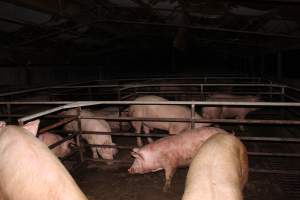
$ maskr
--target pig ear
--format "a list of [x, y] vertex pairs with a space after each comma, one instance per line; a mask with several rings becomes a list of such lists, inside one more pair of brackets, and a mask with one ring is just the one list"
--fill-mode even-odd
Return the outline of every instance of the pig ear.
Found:
[[144, 159], [141, 153], [140, 153], [138, 148], [134, 148], [131, 153], [132, 156], [136, 158]]
[[0, 128], [2, 128], [6, 127], [6, 122], [4, 121], [0, 121]]
[[23, 125], [23, 129], [24, 128], [34, 135], [35, 137], [38, 131], [38, 127], [40, 122], [40, 120], [36, 120], [34, 121], [28, 122], [27, 124]]

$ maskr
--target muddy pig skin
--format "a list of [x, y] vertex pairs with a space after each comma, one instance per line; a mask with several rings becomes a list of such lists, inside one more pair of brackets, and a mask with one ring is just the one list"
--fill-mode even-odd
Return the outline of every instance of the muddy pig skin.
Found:
[[[210, 107], [203, 107], [202, 110], [202, 114], [203, 118], [208, 119], [223, 119], [228, 118], [245, 119], [247, 114], [258, 109], [259, 108], [247, 107], [234, 107], [224, 106], [212, 107], [208, 106]], [[255, 102], [259, 101], [259, 98], [254, 96], [241, 96], [226, 94], [214, 94], [216, 95], [212, 95], [207, 98], [207, 101], [231, 101], [250, 102]], [[244, 130], [243, 124], [242, 126], [241, 124], [239, 129]]]
[[191, 163], [187, 176], [184, 194], [182, 200], [242, 200], [243, 198], [242, 191], [248, 179], [248, 161], [247, 152], [245, 146], [241, 143], [239, 139], [232, 135], [224, 134], [216, 134], [208, 139], [202, 146]]
[[[65, 141], [65, 142], [59, 145], [52, 149], [50, 150], [58, 157], [63, 157], [70, 153], [71, 151], [70, 145], [75, 145], [75, 143], [73, 139], [71, 140]], [[59, 141], [64, 140], [62, 139], [64, 138], [59, 135], [48, 132], [45, 132], [38, 136], [38, 138], [42, 141], [48, 146], [49, 146]]]
[[195, 155], [198, 151], [201, 146], [208, 138], [217, 133], [227, 133], [226, 131], [218, 128], [212, 127], [201, 127], [203, 128], [192, 129], [184, 132], [180, 134], [162, 138], [144, 146], [141, 148], [133, 148], [132, 155], [135, 159], [133, 164], [128, 170], [129, 173], [133, 174], [137, 173], [142, 174], [150, 172], [153, 172], [164, 169], [165, 171], [165, 180], [164, 191], [168, 190], [170, 186], [172, 178], [175, 172], [177, 167], [184, 166], [188, 166]]
[[[129, 107], [129, 113], [128, 113], [130, 117], [153, 118], [191, 118], [191, 111], [188, 107], [176, 105], [133, 105]], [[142, 127], [145, 133], [145, 134], [149, 134], [151, 130], [155, 128], [168, 131], [171, 135], [180, 133], [186, 130], [191, 129], [191, 124], [182, 122], [169, 122], [147, 121], [132, 121], [132, 125], [134, 128], [137, 134], [141, 133]], [[150, 96], [142, 96], [135, 99], [135, 101], [169, 101], [166, 99], [158, 96], [154, 96], [148, 95]], [[203, 123], [195, 123], [195, 128], [203, 127], [208, 126], [211, 124]], [[138, 146], [142, 146], [142, 142], [140, 137], [138, 137], [137, 142]], [[195, 118], [201, 119], [202, 118], [199, 114], [195, 113]], [[151, 144], [152, 141], [149, 137], [148, 140]]]
[[26, 124], [22, 127], [18, 126], [10, 126], [0, 125], [0, 200], [71, 200], [88, 200], [78, 187], [73, 179], [65, 168], [57, 158], [48, 148], [45, 144], [35, 137], [38, 127], [39, 121], [37, 120]]
[[[111, 129], [109, 125], [105, 120], [97, 119], [81, 119], [81, 125], [82, 131], [109, 132], [111, 132]], [[82, 138], [84, 138], [89, 144], [108, 145], [115, 145], [112, 141], [111, 136], [109, 135], [84, 134], [83, 135], [82, 133]], [[113, 156], [118, 152], [116, 148], [94, 147], [92, 148], [91, 148], [93, 155], [94, 160], [95, 159], [99, 159], [98, 154], [103, 158], [109, 160], [113, 160]], [[72, 121], [64, 126], [64, 129], [68, 131], [78, 131], [78, 125], [77, 121]], [[81, 117], [91, 117], [96, 116], [91, 112], [87, 110], [82, 110], [81, 113]], [[76, 109], [72, 109], [65, 111], [60, 114], [69, 115], [76, 115], [77, 113]]]

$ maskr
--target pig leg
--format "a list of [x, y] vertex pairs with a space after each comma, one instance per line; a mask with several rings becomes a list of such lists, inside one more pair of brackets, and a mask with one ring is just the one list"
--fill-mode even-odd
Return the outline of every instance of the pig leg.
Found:
[[[143, 125], [143, 129], [145, 134], [150, 134], [150, 128], [147, 126]], [[153, 142], [153, 139], [151, 137], [147, 137], [148, 142], [151, 143]]]
[[[241, 124], [240, 123], [239, 128], [241, 131], [245, 131], [245, 128], [243, 124]], [[241, 120], [245, 119], [245, 116], [237, 116], [236, 119]]]
[[176, 170], [177, 169], [170, 166], [169, 166], [165, 168], [165, 184], [163, 188], [163, 192], [165, 192], [169, 191], [171, 184], [172, 178]]
[[93, 156], [94, 159], [98, 159], [99, 157], [97, 151], [98, 146], [97, 148], [95, 147], [91, 147], [92, 152]]
[[[133, 128], [134, 127], [136, 134], [140, 134], [141, 133], [142, 123], [143, 122], [137, 121], [133, 121], [132, 124]], [[137, 137], [137, 144], [139, 147], [143, 146], [143, 144], [141, 138], [142, 137]]]

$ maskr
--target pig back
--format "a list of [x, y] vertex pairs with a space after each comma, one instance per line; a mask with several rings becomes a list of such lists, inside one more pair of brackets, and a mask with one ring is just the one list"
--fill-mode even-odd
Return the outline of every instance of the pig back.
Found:
[[141, 148], [141, 151], [148, 155], [153, 159], [159, 161], [163, 166], [165, 161], [167, 161], [175, 166], [185, 166], [189, 165], [192, 159], [198, 151], [204, 142], [213, 135], [219, 133], [228, 133], [224, 130], [219, 128], [211, 127], [204, 127], [200, 128], [192, 129], [182, 132], [181, 134], [169, 136], [169, 137], [162, 138]]
[[0, 135], [0, 174], [1, 178], [0, 183], [0, 187], [1, 195], [11, 200], [17, 200], [24, 199], [24, 197], [29, 200], [43, 200], [50, 199], [65, 200], [69, 199], [80, 200], [86, 200], [85, 195], [80, 190], [73, 179], [61, 163], [51, 152], [46, 145], [22, 128], [14, 126], [8, 126], [3, 130], [2, 128]]
[[248, 175], [248, 161], [246, 149], [245, 147], [235, 136], [227, 134], [216, 134], [207, 140], [200, 149], [194, 158], [190, 166], [187, 177], [184, 194], [182, 200], [189, 200], [204, 199], [208, 200], [212, 199], [217, 200], [222, 199], [239, 200], [243, 199], [242, 194], [242, 190], [247, 181]]

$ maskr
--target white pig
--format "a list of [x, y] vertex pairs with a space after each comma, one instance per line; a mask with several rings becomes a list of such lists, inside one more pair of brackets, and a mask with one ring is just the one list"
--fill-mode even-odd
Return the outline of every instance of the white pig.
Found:
[[[117, 107], [105, 107], [107, 108], [103, 108], [99, 110], [90, 111], [93, 112], [96, 116], [103, 117], [119, 117], [119, 108]], [[115, 130], [119, 130], [122, 128], [120, 127], [121, 125], [123, 130], [128, 130], [130, 127], [129, 123], [125, 121], [120, 122], [118, 121], [107, 121], [110, 126], [111, 129]], [[121, 111], [121, 117], [126, 117], [127, 115], [127, 113], [123, 111], [122, 113]]]
[[[71, 151], [70, 145], [75, 145], [75, 143], [73, 139], [69, 140], [68, 140], [52, 149], [50, 150], [58, 157], [63, 157], [70, 153]], [[49, 146], [59, 141], [64, 140], [62, 139], [64, 138], [59, 135], [48, 132], [46, 132], [39, 135], [38, 138], [42, 141], [48, 146]]]
[[29, 200], [47, 200], [51, 199], [60, 200], [88, 200], [78, 187], [73, 179], [65, 168], [53, 153], [48, 148], [45, 144], [35, 137], [38, 128], [39, 120], [37, 120], [26, 124], [22, 127], [18, 126], [6, 126], [4, 122], [0, 123], [0, 200], [20, 200], [24, 199]]
[[[129, 113], [128, 113], [130, 117], [151, 118], [191, 118], [191, 111], [188, 107], [177, 105], [133, 105], [129, 107]], [[187, 130], [191, 128], [191, 123], [181, 122], [170, 122], [148, 121], [133, 121], [131, 122], [137, 134], [141, 133], [142, 127], [145, 133], [145, 134], [149, 134], [150, 130], [155, 128], [168, 131], [171, 135], [180, 133], [181, 132]], [[157, 96], [152, 96], [142, 96], [135, 99], [135, 101], [168, 101], [167, 99]], [[208, 126], [211, 124], [203, 123], [195, 123], [195, 128], [203, 127]], [[138, 146], [142, 146], [142, 142], [140, 137], [137, 137], [137, 142]], [[201, 119], [201, 116], [195, 112], [195, 118]], [[153, 142], [149, 137], [148, 142]]]
[[144, 146], [140, 148], [133, 148], [132, 155], [135, 159], [133, 164], [128, 170], [129, 173], [133, 174], [137, 173], [142, 174], [150, 172], [153, 172], [164, 169], [165, 171], [165, 179], [164, 191], [167, 191], [170, 187], [172, 178], [175, 172], [177, 167], [184, 166], [188, 166], [195, 155], [198, 151], [201, 146], [208, 138], [217, 133], [227, 133], [225, 130], [213, 127], [201, 127], [203, 128], [192, 129], [184, 132], [180, 134], [162, 138]]
[[[83, 131], [107, 132], [111, 132], [111, 129], [109, 125], [105, 120], [97, 119], [80, 119], [81, 125], [82, 132]], [[84, 134], [83, 134], [82, 133], [82, 137], [90, 144], [105, 145], [115, 145], [112, 141], [111, 136], [109, 135]], [[113, 160], [113, 156], [118, 152], [116, 148], [102, 147], [91, 147], [92, 152], [93, 154], [93, 158], [96, 159], [98, 158], [98, 152], [102, 158], [109, 160]], [[64, 126], [64, 129], [68, 131], [79, 131], [78, 124], [76, 120], [70, 122]], [[91, 112], [86, 110], [82, 110], [81, 113], [81, 117], [94, 117], [95, 115]], [[67, 115], [76, 115], [78, 110], [74, 109], [69, 109], [69, 110], [62, 112], [62, 114]]]
[[182, 200], [197, 200], [201, 199], [210, 200], [242, 200], [243, 198], [242, 191], [248, 179], [248, 161], [247, 152], [245, 146], [241, 143], [239, 139], [232, 135], [224, 134], [216, 134], [208, 139], [202, 146], [194, 158], [190, 166], [187, 176], [184, 194]]
[[[241, 119], [245, 119], [247, 114], [258, 109], [259, 108], [247, 107], [240, 107], [236, 106], [232, 107], [226, 106], [221, 106], [215, 107], [210, 106], [206, 107], [202, 107], [202, 114], [203, 118], [208, 119], [221, 119], [230, 118]], [[212, 95], [207, 98], [207, 101], [231, 101], [250, 102], [255, 102], [259, 101], [259, 98], [254, 96], [240, 96], [228, 94], [214, 94], [216, 95]], [[240, 129], [244, 131], [244, 126], [240, 124]]]

